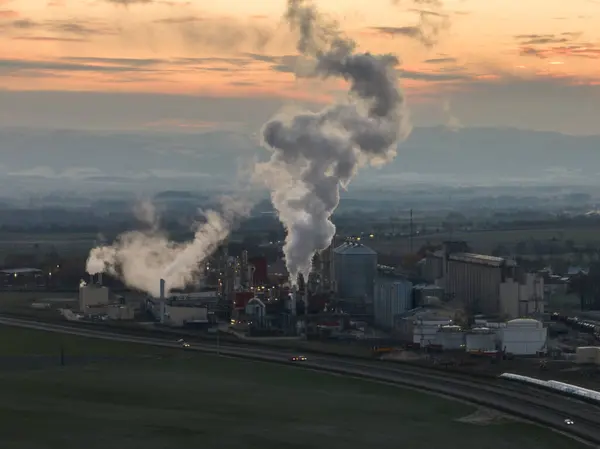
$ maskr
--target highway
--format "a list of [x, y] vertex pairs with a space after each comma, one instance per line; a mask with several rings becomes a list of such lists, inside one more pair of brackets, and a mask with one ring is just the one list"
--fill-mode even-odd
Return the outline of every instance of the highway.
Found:
[[[289, 357], [296, 352], [283, 349], [258, 348], [245, 345], [236, 346], [230, 343], [221, 345], [190, 342], [190, 346], [185, 350], [218, 353], [223, 356], [242, 358], [293, 365], [302, 368], [367, 379], [395, 385], [414, 388], [463, 400], [522, 418], [578, 438], [595, 446], [600, 445], [600, 407], [554, 392], [535, 387], [518, 384], [501, 379], [476, 379], [454, 373], [437, 371], [413, 366], [372, 361], [358, 361], [341, 357], [306, 354], [308, 359], [302, 362], [290, 362]], [[181, 343], [158, 338], [134, 336], [122, 334], [112, 331], [104, 331], [60, 325], [6, 317], [0, 317], [0, 324], [6, 325], [109, 340], [143, 344], [182, 349]], [[574, 421], [574, 425], [567, 425], [564, 420], [568, 418]]]

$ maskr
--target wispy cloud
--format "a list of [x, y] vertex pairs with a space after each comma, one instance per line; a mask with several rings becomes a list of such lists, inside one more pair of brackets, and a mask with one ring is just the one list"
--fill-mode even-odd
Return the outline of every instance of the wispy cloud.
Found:
[[110, 3], [117, 5], [126, 6], [132, 5], [147, 4], [155, 3], [155, 1], [153, 0], [104, 0], [105, 2]]
[[424, 62], [428, 64], [439, 64], [456, 63], [457, 59], [456, 58], [448, 57], [442, 57], [438, 58], [434, 58], [425, 60]]
[[67, 37], [45, 36], [40, 36], [35, 35], [31, 36], [15, 36], [11, 39], [19, 41], [33, 41], [62, 42], [86, 42], [89, 40], [84, 38]]
[[110, 65], [88, 64], [79, 64], [48, 60], [30, 60], [8, 59], [0, 59], [0, 73], [7, 74], [14, 74], [31, 71], [48, 71], [71, 72], [86, 72], [109, 73], [144, 71], [144, 69], [133, 65]]
[[414, 71], [408, 70], [404, 70], [400, 69], [398, 72], [400, 77], [408, 79], [426, 81], [461, 81], [470, 80], [473, 78], [471, 75], [463, 73], [447, 73], [425, 72]]
[[0, 19], [7, 19], [14, 18], [19, 16], [19, 14], [17, 11], [11, 10], [0, 10]]
[[592, 45], [570, 45], [568, 46], [562, 46], [546, 48], [537, 48], [529, 46], [521, 47], [519, 52], [523, 56], [532, 56], [544, 59], [559, 57], [579, 57], [591, 59], [600, 59], [600, 47], [596, 47]]

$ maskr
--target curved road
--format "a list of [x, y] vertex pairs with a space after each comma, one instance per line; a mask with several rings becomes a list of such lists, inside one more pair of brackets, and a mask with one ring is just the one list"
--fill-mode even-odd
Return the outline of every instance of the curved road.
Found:
[[[413, 366], [385, 364], [374, 362], [349, 360], [342, 357], [311, 355], [305, 362], [290, 362], [289, 357], [293, 352], [284, 349], [278, 350], [226, 344], [219, 345], [190, 343], [190, 347], [185, 349], [220, 354], [225, 356], [299, 365], [304, 368], [357, 377], [398, 385], [411, 387], [464, 400], [538, 423], [596, 445], [600, 445], [600, 407], [566, 396], [536, 387], [523, 385], [501, 379], [480, 380], [468, 378], [454, 373], [434, 372], [430, 370]], [[106, 332], [84, 328], [79, 328], [12, 318], [0, 317], [0, 325], [6, 325], [116, 341], [144, 344], [182, 349], [180, 343], [157, 338], [126, 335], [108, 331]], [[574, 421], [575, 425], [567, 425], [564, 420], [568, 418]]]

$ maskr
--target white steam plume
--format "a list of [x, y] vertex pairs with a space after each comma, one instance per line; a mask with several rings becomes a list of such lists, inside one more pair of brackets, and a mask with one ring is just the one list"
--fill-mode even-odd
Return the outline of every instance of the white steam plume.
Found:
[[336, 25], [324, 21], [313, 5], [301, 0], [288, 0], [287, 18], [293, 30], [299, 31], [298, 50], [303, 56], [315, 59], [315, 76], [344, 78], [350, 85], [347, 101], [332, 105], [317, 113], [306, 112], [290, 117], [276, 117], [266, 124], [262, 131], [263, 144], [273, 152], [269, 162], [258, 164], [256, 174], [270, 188], [272, 201], [287, 232], [284, 251], [291, 282], [296, 283], [298, 274], [306, 275], [310, 272], [313, 254], [330, 246], [336, 228], [329, 219], [339, 203], [339, 189], [347, 186], [360, 166], [385, 164], [396, 156], [398, 143], [409, 135], [411, 129], [405, 109], [405, 99], [397, 84], [397, 75], [394, 68], [399, 62], [394, 55], [373, 55], [369, 53], [354, 53], [355, 42], [342, 36]]
[[199, 272], [200, 263], [210, 256], [222, 241], [226, 239], [231, 229], [237, 221], [250, 212], [250, 202], [225, 198], [221, 213], [211, 210], [203, 213], [206, 221], [197, 226], [193, 242], [177, 243], [169, 240], [167, 235], [159, 230], [156, 216], [152, 205], [145, 204], [135, 213], [150, 226], [148, 230], [127, 232], [119, 236], [111, 246], [100, 246], [92, 249], [88, 258], [86, 269], [92, 275], [101, 272], [106, 272], [121, 279], [126, 285], [146, 292], [155, 296], [159, 296], [159, 278], [165, 279], [167, 291], [174, 288], [181, 288], [190, 283]]

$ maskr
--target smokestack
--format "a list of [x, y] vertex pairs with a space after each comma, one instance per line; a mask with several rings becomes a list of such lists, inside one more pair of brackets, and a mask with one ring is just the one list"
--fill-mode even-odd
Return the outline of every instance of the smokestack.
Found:
[[297, 286], [295, 283], [292, 288], [291, 300], [290, 305], [290, 311], [292, 316], [296, 316], [296, 311], [297, 291]]
[[160, 299], [165, 299], [165, 281], [164, 279], [160, 279]]
[[101, 285], [102, 285], [102, 272], [99, 272], [98, 275], [98, 284]]

